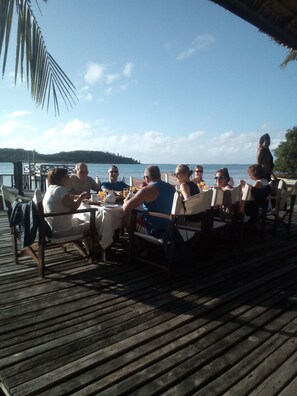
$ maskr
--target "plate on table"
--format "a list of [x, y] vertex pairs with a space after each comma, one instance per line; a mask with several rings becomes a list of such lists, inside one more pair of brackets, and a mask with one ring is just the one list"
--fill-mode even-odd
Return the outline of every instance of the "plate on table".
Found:
[[118, 204], [105, 204], [104, 206], [107, 208], [114, 208], [118, 207]]

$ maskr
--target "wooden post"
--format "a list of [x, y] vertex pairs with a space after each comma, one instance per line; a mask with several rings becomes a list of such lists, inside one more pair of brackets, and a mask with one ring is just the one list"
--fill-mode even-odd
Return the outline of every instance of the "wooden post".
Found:
[[14, 187], [18, 189], [19, 193], [19, 195], [24, 195], [23, 190], [23, 169], [22, 162], [20, 161], [15, 161], [14, 163], [13, 161], [14, 169]]

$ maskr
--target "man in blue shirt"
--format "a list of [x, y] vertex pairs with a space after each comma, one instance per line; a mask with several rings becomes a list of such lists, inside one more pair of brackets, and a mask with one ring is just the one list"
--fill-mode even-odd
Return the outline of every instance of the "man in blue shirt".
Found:
[[[129, 212], [141, 205], [150, 212], [157, 212], [170, 215], [172, 206], [175, 189], [173, 186], [168, 183], [162, 181], [159, 166], [152, 165], [145, 168], [144, 177], [148, 185], [140, 189], [133, 197], [125, 199], [123, 205], [123, 212]], [[166, 230], [169, 224], [169, 220], [151, 216], [146, 216], [145, 221], [145, 229], [139, 230], [142, 232], [154, 235], [154, 236]]]
[[129, 185], [122, 181], [117, 181], [119, 174], [118, 167], [114, 165], [112, 165], [108, 170], [109, 181], [103, 182], [102, 181], [101, 188], [103, 190], [110, 190], [118, 192], [122, 192], [124, 188], [129, 188]]

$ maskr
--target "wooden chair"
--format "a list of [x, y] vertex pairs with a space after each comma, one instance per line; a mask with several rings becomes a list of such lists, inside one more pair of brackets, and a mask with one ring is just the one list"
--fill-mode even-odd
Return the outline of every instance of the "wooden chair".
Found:
[[[129, 251], [129, 261], [136, 260], [159, 266], [171, 272], [176, 266], [178, 255], [184, 244], [198, 234], [203, 234], [211, 231], [211, 217], [210, 213], [211, 209], [212, 190], [210, 190], [191, 197], [183, 202], [182, 196], [179, 192], [175, 192], [171, 211], [170, 215], [154, 212], [141, 212], [148, 216], [156, 217], [168, 220], [168, 227], [163, 237], [158, 237], [142, 233], [136, 230], [136, 218], [140, 211], [134, 211], [132, 215], [132, 228], [130, 232]], [[141, 257], [141, 251], [137, 253], [135, 248], [136, 244], [135, 241], [137, 237], [151, 245], [156, 245], [162, 248], [163, 252], [163, 262], [157, 262], [160, 258], [160, 254], [154, 254], [152, 258]], [[195, 214], [201, 214], [201, 222], [196, 222], [188, 221], [186, 216]], [[186, 261], [186, 256], [182, 258]]]
[[179, 184], [175, 176], [171, 174], [166, 173], [165, 176], [165, 181], [170, 184], [176, 187], [179, 187]]
[[[3, 209], [7, 210], [12, 206], [13, 202], [17, 199], [16, 196], [12, 194], [6, 186], [2, 185], [1, 188], [1, 192], [3, 207]], [[18, 195], [18, 190], [17, 193]]]
[[173, 172], [161, 172], [161, 180], [166, 182], [168, 180], [166, 180], [168, 176], [174, 176]]
[[131, 187], [132, 187], [140, 188], [141, 184], [145, 181], [143, 179], [139, 179], [132, 176], [130, 176], [129, 183]]
[[[239, 204], [238, 219], [239, 227], [240, 243], [240, 247], [243, 248], [244, 246], [244, 233], [248, 227], [254, 236], [258, 234], [263, 241], [265, 234], [265, 222], [268, 204], [268, 199], [270, 195], [271, 190], [269, 186], [267, 186], [263, 189], [258, 189], [246, 183], [242, 191], [242, 196], [241, 200]], [[253, 212], [252, 216], [248, 215]], [[249, 211], [253, 208], [251, 212]]]
[[297, 181], [293, 186], [289, 187], [287, 185], [281, 178], [278, 183], [277, 191], [275, 196], [271, 196], [270, 200], [274, 201], [273, 208], [272, 210], [267, 212], [266, 217], [266, 222], [273, 222], [273, 235], [275, 236], [279, 225], [284, 225], [286, 228], [288, 233], [290, 233], [293, 213], [296, 199]]
[[230, 190], [213, 189], [212, 206], [214, 214], [213, 223], [213, 230], [221, 229], [224, 228], [228, 229], [230, 238], [233, 242], [234, 235], [238, 230], [239, 225], [242, 219], [241, 216], [242, 214], [239, 210], [239, 204], [241, 200], [242, 194], [242, 188], [241, 184], [237, 185], [237, 186]]
[[[24, 203], [24, 205], [30, 205], [33, 210], [30, 216], [36, 216], [35, 220], [37, 223], [38, 234], [35, 240], [26, 246], [19, 247], [22, 234], [20, 225], [16, 224], [11, 225], [11, 231], [13, 251], [14, 261], [17, 265], [19, 262], [19, 257], [26, 253], [30, 255], [37, 264], [38, 272], [39, 276], [44, 277], [45, 269], [45, 251], [60, 246], [66, 251], [66, 246], [71, 243], [75, 246], [83, 257], [93, 262], [95, 243], [97, 236], [95, 225], [95, 216], [96, 208], [79, 209], [75, 210], [56, 213], [44, 213], [42, 202], [42, 194], [40, 190], [35, 190], [33, 200], [28, 203]], [[55, 238], [50, 235], [50, 229], [46, 220], [47, 217], [52, 217], [75, 214], [76, 213], [85, 213], [90, 212], [90, 225], [88, 233], [84, 234], [82, 233], [61, 238]], [[83, 240], [89, 238], [89, 253], [84, 247]], [[27, 224], [21, 224], [26, 230]]]

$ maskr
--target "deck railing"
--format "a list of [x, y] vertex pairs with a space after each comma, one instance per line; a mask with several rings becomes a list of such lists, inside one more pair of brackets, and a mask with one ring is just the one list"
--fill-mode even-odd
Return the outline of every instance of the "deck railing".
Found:
[[14, 162], [14, 173], [0, 174], [0, 185], [4, 184], [10, 187], [14, 187], [18, 189], [21, 195], [24, 190], [32, 190], [37, 188], [41, 190], [41, 191], [45, 191], [46, 187], [46, 180], [48, 172], [51, 168], [57, 167], [66, 168], [69, 174], [75, 170], [75, 165], [69, 164], [34, 164], [24, 165], [19, 161]]

